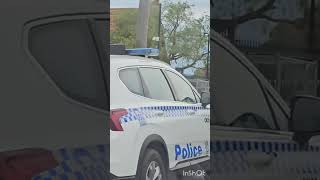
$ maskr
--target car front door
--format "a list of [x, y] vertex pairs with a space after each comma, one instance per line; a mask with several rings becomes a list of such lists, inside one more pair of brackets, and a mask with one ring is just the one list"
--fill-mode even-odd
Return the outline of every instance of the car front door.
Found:
[[209, 151], [209, 143], [210, 135], [209, 137], [210, 129], [210, 110], [203, 107], [199, 100], [198, 95], [188, 82], [182, 76], [177, 73], [173, 71], [168, 70], [164, 70], [165, 73], [172, 87], [177, 102], [186, 109], [183, 112], [184, 116], [181, 122], [182, 126], [187, 128], [179, 131], [184, 133], [179, 134], [179, 141], [175, 148], [176, 157], [182, 157], [182, 160], [190, 160], [191, 164], [196, 163], [191, 160], [196, 159], [203, 158], [203, 160], [208, 159]]
[[288, 120], [287, 107], [283, 104], [283, 100], [276, 93], [265, 79], [249, 61], [237, 50], [229, 43], [222, 41], [217, 36], [213, 38], [213, 60], [212, 65], [213, 69], [212, 73], [213, 85], [213, 102], [212, 106], [214, 117], [211, 137], [212, 143], [211, 168], [216, 179], [300, 179], [300, 173], [305, 172], [306, 164], [304, 158], [306, 154], [300, 152], [298, 144], [292, 140], [292, 133], [288, 131]]

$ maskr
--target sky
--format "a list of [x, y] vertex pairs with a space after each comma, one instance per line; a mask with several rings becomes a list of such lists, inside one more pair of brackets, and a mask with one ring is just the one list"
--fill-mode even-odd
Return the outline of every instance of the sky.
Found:
[[[187, 1], [194, 5], [193, 10], [192, 8], [195, 17], [198, 17], [204, 15], [210, 15], [210, 1], [206, 0], [185, 0]], [[113, 8], [135, 8], [139, 7], [139, 0], [111, 0], [110, 3], [110, 7]], [[185, 1], [183, 0], [171, 0], [176, 2], [179, 1]]]

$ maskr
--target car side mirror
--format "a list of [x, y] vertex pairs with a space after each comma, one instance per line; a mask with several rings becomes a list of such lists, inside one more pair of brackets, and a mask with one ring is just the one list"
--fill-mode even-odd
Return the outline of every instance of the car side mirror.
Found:
[[293, 99], [291, 106], [292, 110], [291, 111], [291, 118], [289, 124], [289, 126], [290, 130], [294, 132], [293, 140], [304, 146], [308, 144], [308, 142], [312, 136], [319, 135], [320, 135], [320, 98], [307, 96], [298, 96]]
[[204, 106], [202, 107], [207, 107], [210, 103], [210, 92], [202, 92], [201, 95], [201, 104]]

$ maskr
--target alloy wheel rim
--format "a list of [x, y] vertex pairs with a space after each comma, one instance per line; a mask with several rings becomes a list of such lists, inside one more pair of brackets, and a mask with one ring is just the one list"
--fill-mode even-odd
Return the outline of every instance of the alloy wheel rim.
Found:
[[162, 180], [161, 168], [160, 167], [158, 163], [154, 161], [151, 161], [149, 165], [146, 172], [146, 180]]

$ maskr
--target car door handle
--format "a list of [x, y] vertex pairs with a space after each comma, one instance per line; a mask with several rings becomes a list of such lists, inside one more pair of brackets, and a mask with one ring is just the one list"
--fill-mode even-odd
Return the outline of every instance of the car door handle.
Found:
[[155, 111], [155, 115], [160, 117], [164, 116], [164, 111]]
[[187, 114], [189, 115], [193, 115], [197, 112], [194, 110], [189, 109], [188, 111], [187, 109]]
[[278, 154], [271, 152], [273, 153], [256, 152], [249, 152], [246, 156], [246, 161], [249, 162], [247, 163], [256, 167], [268, 166], [271, 165], [272, 161], [274, 160], [277, 155]]

